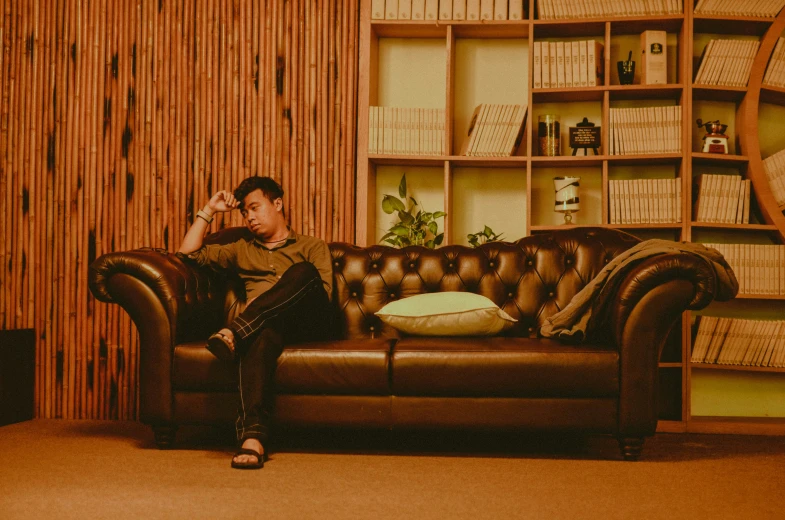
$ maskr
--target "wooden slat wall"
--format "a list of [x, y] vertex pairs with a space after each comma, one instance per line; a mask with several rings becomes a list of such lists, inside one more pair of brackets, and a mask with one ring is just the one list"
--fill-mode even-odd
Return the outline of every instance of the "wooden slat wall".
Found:
[[[137, 332], [119, 306], [96, 303], [86, 287], [88, 264], [103, 253], [147, 246], [176, 250], [195, 214], [217, 189], [232, 189], [247, 175], [271, 175], [284, 185], [287, 214], [294, 229], [329, 240], [354, 240], [354, 183], [358, 18], [357, 0], [0, 0], [0, 89], [0, 273], [0, 329], [35, 328], [37, 335], [36, 414], [40, 417], [134, 419], [137, 414]], [[236, 214], [226, 221], [217, 217], [213, 229], [242, 223]]]

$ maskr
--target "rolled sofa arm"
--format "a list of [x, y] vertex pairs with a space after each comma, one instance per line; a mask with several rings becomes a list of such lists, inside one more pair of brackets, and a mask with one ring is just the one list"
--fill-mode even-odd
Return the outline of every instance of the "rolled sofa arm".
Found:
[[189, 265], [175, 255], [159, 249], [144, 248], [131, 251], [106, 254], [95, 260], [89, 267], [88, 281], [91, 292], [100, 301], [119, 304], [129, 315], [139, 331], [140, 339], [140, 418], [147, 423], [165, 423], [171, 419], [171, 370], [174, 345], [188, 340], [206, 339], [210, 332], [218, 329], [223, 317], [223, 302], [226, 290], [225, 281], [206, 270]]
[[738, 290], [738, 284], [732, 270], [723, 259], [719, 262], [690, 253], [672, 253], [654, 256], [642, 261], [628, 272], [610, 298], [606, 323], [620, 351], [620, 414], [619, 427], [621, 436], [635, 437], [651, 435], [657, 427], [658, 363], [662, 348], [672, 327], [685, 310], [696, 310], [704, 308], [714, 300], [725, 301], [734, 298]]

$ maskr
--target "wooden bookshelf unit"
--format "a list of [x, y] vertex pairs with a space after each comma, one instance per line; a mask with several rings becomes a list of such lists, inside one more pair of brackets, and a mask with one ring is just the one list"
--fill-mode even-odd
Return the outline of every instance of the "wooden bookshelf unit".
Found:
[[[361, 2], [356, 241], [360, 245], [376, 244], [393, 222], [380, 208], [384, 193], [395, 194], [401, 175], [406, 174], [410, 191], [426, 211], [444, 211], [445, 244], [469, 244], [465, 236], [488, 225], [509, 240], [564, 227], [562, 215], [553, 212], [553, 176], [580, 176], [581, 209], [573, 215], [573, 226], [617, 227], [640, 237], [710, 243], [785, 244], [785, 205], [776, 203], [762, 160], [785, 147], [785, 132], [772, 130], [785, 114], [785, 88], [763, 85], [764, 74], [776, 44], [785, 29], [785, 10], [773, 18], [748, 16], [704, 15], [695, 12], [695, 1], [687, 0], [680, 14], [544, 20], [538, 16], [538, 0], [523, 0], [523, 20], [469, 22], [462, 20], [416, 21], [371, 19], [371, 1]], [[695, 333], [695, 313], [686, 312], [663, 352], [660, 365], [661, 431], [720, 432], [785, 435], [785, 403], [745, 416], [743, 399], [758, 396], [761, 402], [785, 390], [785, 369], [698, 364], [690, 362]], [[369, 154], [369, 111], [374, 107], [443, 109], [445, 153], [437, 156]], [[534, 42], [593, 40], [604, 45], [604, 73], [595, 87], [533, 88]], [[667, 106], [680, 115], [680, 152], [615, 155], [609, 145], [612, 109]], [[681, 202], [675, 222], [611, 225], [611, 180], [669, 179], [681, 185]], [[509, 157], [474, 157], [459, 155], [475, 107], [482, 103], [527, 105], [528, 109], [521, 146]], [[695, 179], [702, 174], [736, 175], [751, 182], [749, 224], [694, 221]], [[707, 42], [714, 39], [758, 40], [747, 87], [693, 84]], [[641, 85], [637, 71], [633, 85], [620, 84], [616, 64], [629, 56], [641, 65], [640, 33], [647, 30], [666, 31], [667, 84]], [[785, 315], [785, 296], [744, 294], [728, 305], [713, 304], [699, 314], [772, 320]], [[566, 132], [585, 117], [600, 127], [601, 145], [597, 155], [571, 155]], [[559, 114], [561, 125], [561, 156], [538, 155], [537, 121], [542, 114]], [[727, 123], [729, 154], [701, 152], [703, 129], [696, 125], [696, 119]], [[710, 403], [717, 387], [740, 402], [726, 413]]]

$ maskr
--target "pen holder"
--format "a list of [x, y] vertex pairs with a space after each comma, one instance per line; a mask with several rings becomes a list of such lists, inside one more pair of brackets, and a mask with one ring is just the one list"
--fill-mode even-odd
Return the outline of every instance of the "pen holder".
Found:
[[619, 79], [620, 84], [624, 85], [628, 85], [633, 83], [635, 71], [635, 61], [628, 60], [626, 61], [618, 61], [617, 64]]

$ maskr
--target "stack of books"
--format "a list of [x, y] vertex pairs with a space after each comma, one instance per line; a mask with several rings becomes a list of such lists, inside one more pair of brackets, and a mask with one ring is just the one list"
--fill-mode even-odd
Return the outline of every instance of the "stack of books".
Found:
[[490, 157], [511, 156], [519, 146], [522, 138], [527, 109], [526, 105], [481, 104], [476, 107], [473, 113], [468, 130], [461, 148], [460, 155]]
[[717, 39], [710, 41], [704, 49], [700, 64], [694, 83], [696, 85], [746, 86], [748, 82], [753, 60], [760, 45], [759, 40], [725, 40]]
[[610, 108], [609, 154], [614, 155], [681, 153], [681, 131], [682, 111], [680, 106], [658, 106], [656, 107], [622, 108]]
[[785, 204], [785, 149], [777, 152], [763, 161], [763, 166], [770, 185], [771, 191], [776, 200], [777, 204], [781, 206]]
[[682, 0], [632, 0], [604, 2], [588, 0], [538, 0], [537, 4], [539, 20], [594, 18], [605, 17], [622, 17], [664, 15], [676, 15], [683, 14]]
[[785, 86], [785, 38], [781, 37], [779, 38], [772, 54], [763, 78], [763, 84], [777, 87], [781, 87]]
[[721, 317], [699, 316], [698, 328], [692, 352], [691, 361], [697, 363], [768, 367], [785, 367], [785, 320], [750, 320]]
[[681, 222], [681, 209], [682, 201], [681, 178], [673, 179], [649, 179], [609, 180], [609, 216], [610, 224], [638, 224], [651, 223], [656, 224]]
[[770, 295], [785, 295], [785, 245], [751, 244], [707, 244], [706, 247], [711, 247], [722, 253], [728, 263], [733, 270], [739, 283], [739, 294]]
[[779, 12], [785, 5], [785, 0], [752, 1], [746, 0], [698, 0], [694, 10], [694, 14], [703, 15], [736, 16], [744, 16], [772, 18], [777, 16]]
[[702, 174], [695, 177], [695, 187], [692, 193], [696, 195], [693, 218], [698, 222], [742, 224], [749, 224], [751, 181], [743, 178], [739, 175], [724, 175]]
[[533, 88], [557, 88], [590, 87], [603, 84], [604, 70], [603, 44], [594, 40], [585, 40], [581, 41], [535, 41], [533, 48]]
[[372, 19], [403, 20], [469, 20], [522, 20], [524, 16], [523, 0], [372, 0], [371, 11]]
[[369, 154], [430, 155], [444, 155], [445, 109], [404, 108], [370, 106], [369, 111]]

